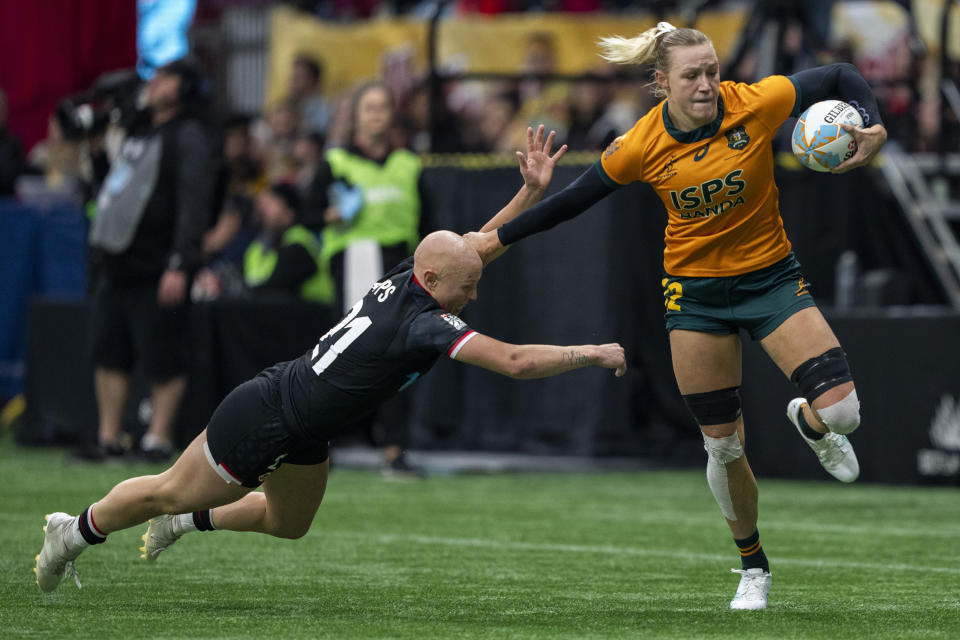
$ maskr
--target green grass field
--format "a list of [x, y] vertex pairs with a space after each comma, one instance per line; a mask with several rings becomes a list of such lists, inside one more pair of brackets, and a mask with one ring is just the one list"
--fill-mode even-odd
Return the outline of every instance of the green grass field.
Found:
[[60, 509], [75, 514], [121, 479], [159, 470], [149, 465], [65, 466], [62, 451], [17, 448], [4, 436], [0, 445], [2, 536], [0, 560], [0, 637], [193, 638], [223, 637], [450, 638], [960, 638], [960, 491], [761, 480], [761, 535], [775, 574], [768, 610], [732, 613], [727, 605], [737, 585], [735, 549], [701, 472], [651, 472], [626, 474], [446, 476], [408, 484], [385, 483], [373, 472], [334, 470], [325, 501], [309, 534], [297, 542], [226, 532], [189, 534], [151, 566], [139, 559], [141, 527], [112, 535], [106, 545], [87, 551], [77, 562], [84, 589], [66, 579], [53, 600], [46, 603], [34, 581], [32, 562], [41, 545], [43, 514]]

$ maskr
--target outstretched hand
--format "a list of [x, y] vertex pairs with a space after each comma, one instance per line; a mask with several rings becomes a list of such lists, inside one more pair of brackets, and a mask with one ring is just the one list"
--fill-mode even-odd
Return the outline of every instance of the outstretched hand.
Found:
[[615, 369], [615, 377], [621, 377], [626, 373], [627, 367], [624, 349], [619, 343], [610, 343], [596, 346], [595, 364], [602, 367]]
[[543, 138], [544, 125], [540, 124], [537, 129], [535, 136], [532, 127], [527, 128], [527, 153], [516, 151], [521, 173], [527, 188], [540, 191], [545, 190], [551, 180], [554, 167], [556, 163], [565, 153], [568, 145], [562, 145], [554, 154], [550, 155], [556, 132], [551, 130], [545, 142]]
[[857, 145], [857, 150], [854, 155], [831, 170], [835, 174], [839, 174], [869, 163], [879, 151], [887, 139], [886, 129], [880, 123], [867, 128], [860, 128], [844, 123], [840, 126], [848, 133], [852, 135]]

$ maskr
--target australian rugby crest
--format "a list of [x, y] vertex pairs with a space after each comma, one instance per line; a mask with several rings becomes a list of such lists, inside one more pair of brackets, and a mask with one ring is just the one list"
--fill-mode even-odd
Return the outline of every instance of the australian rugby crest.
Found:
[[740, 150], [746, 147], [750, 140], [750, 138], [746, 131], [744, 126], [736, 126], [727, 131], [726, 135], [729, 147], [735, 150]]

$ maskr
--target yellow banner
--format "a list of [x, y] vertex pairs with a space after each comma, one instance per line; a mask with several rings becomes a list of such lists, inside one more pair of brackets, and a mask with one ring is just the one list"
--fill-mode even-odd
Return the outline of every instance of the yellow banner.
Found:
[[[293, 58], [300, 52], [307, 53], [323, 63], [325, 70], [324, 86], [328, 94], [336, 94], [362, 81], [381, 77], [386, 66], [408, 64], [414, 74], [423, 75], [427, 69], [427, 22], [402, 18], [382, 19], [350, 23], [329, 23], [285, 7], [276, 7], [271, 14], [271, 39], [268, 57], [267, 103], [271, 104], [286, 93]], [[467, 16], [444, 20], [439, 25], [438, 56], [441, 68], [460, 71], [516, 73], [523, 69], [529, 39], [532, 34], [548, 34], [554, 43], [557, 72], [574, 74], [594, 71], [604, 63], [597, 55], [596, 42], [600, 36], [617, 35], [631, 37], [654, 25], [654, 19], [648, 15], [570, 14], [510, 14], [499, 17]], [[712, 38], [721, 60], [731, 51], [746, 17], [741, 10], [704, 12], [695, 26]], [[670, 20], [678, 26], [683, 24], [678, 16]]]
[[[578, 14], [516, 14], [504, 18], [464, 17], [442, 23], [439, 33], [439, 54], [441, 65], [451, 65], [475, 72], [500, 72], [513, 73], [522, 71], [527, 50], [527, 39], [533, 34], [546, 34], [553, 40], [556, 54], [557, 72], [574, 74], [594, 71], [605, 63], [598, 55], [597, 40], [603, 36], [619, 35], [630, 38], [656, 25], [654, 17], [643, 15]], [[745, 16], [741, 11], [705, 12], [694, 26], [703, 31], [713, 40], [719, 56], [722, 60], [734, 45]], [[678, 16], [667, 19], [679, 27], [683, 24]]]
[[426, 46], [427, 26], [426, 22], [404, 19], [376, 20], [351, 23], [329, 23], [285, 7], [277, 7], [271, 13], [270, 45], [268, 55], [267, 105], [271, 104], [286, 95], [293, 61], [297, 53], [306, 53], [322, 63], [324, 68], [324, 89], [331, 96], [349, 88], [362, 81], [381, 77], [385, 56], [408, 51], [412, 53], [415, 69], [426, 69]]

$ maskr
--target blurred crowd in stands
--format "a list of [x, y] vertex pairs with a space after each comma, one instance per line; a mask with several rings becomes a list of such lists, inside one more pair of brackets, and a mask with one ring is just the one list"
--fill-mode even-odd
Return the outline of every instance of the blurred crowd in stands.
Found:
[[[353, 183], [346, 175], [358, 167], [337, 155], [336, 149], [384, 166], [397, 149], [423, 153], [511, 153], [524, 145], [526, 128], [542, 123], [573, 150], [599, 151], [656, 103], [647, 86], [649, 70], [626, 72], [604, 64], [580, 80], [555, 80], [558, 42], [548, 32], [529, 34], [520, 76], [507, 79], [447, 79], [434, 93], [425, 78], [365, 85], [335, 96], [326, 93], [323, 62], [304, 53], [294, 58], [285, 97], [266, 105], [263, 114], [202, 114], [220, 156], [214, 160], [214, 209], [201, 245], [208, 269], [194, 280], [193, 297], [206, 300], [222, 294], [246, 295], [253, 289], [277, 285], [291, 294], [342, 306], [343, 276], [332, 252], [309, 262], [299, 250], [294, 270], [278, 269], [283, 277], [250, 279], [249, 247], [263, 234], [279, 237], [294, 225], [309, 232], [297, 238], [315, 237], [318, 245], [306, 247], [310, 253], [320, 252], [325, 242], [341, 248], [353, 242], [351, 226], [373, 214], [356, 215], [379, 195], [362, 192], [368, 187]], [[79, 203], [93, 202], [118, 145], [109, 132], [79, 139], [65, 136], [57, 117], [50, 117], [48, 136], [26, 153], [4, 125], [4, 101], [0, 92], [0, 196], [13, 194], [16, 175], [42, 176], [46, 189], [74, 194]], [[876, 85], [891, 137], [913, 151], [932, 148], [937, 139], [938, 106], [927, 104], [910, 79], [916, 76], [921, 52], [907, 45], [893, 54], [898, 73]], [[289, 3], [326, 19], [344, 19], [432, 10], [434, 2], [375, 0], [356, 2], [303, 0]], [[517, 10], [624, 10], [637, 4], [623, 0], [462, 0], [451, 4], [456, 10], [492, 13]], [[416, 237], [431, 229], [429, 203], [419, 184], [419, 165], [402, 179], [414, 181], [409, 201], [418, 212], [405, 217], [407, 228], [378, 239], [380, 246], [392, 249], [383, 267], [412, 247]], [[852, 59], [852, 51], [841, 43], [828, 50], [811, 46], [821, 38], [806, 38], [799, 24], [788, 27], [780, 49], [800, 67]], [[757, 56], [747, 54], [735, 68], [724, 70], [724, 79], [752, 80], [756, 75]], [[321, 269], [327, 282], [306, 292], [302, 285]], [[290, 209], [290, 216], [269, 215], [276, 209]]]

